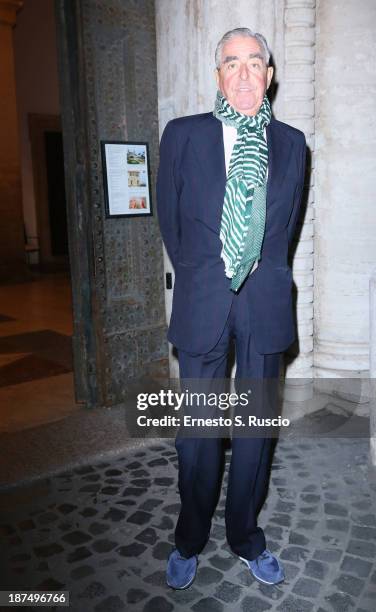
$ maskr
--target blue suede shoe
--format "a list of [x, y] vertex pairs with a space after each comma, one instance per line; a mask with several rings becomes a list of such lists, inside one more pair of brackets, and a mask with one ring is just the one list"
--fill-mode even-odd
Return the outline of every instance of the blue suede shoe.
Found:
[[239, 556], [242, 561], [245, 562], [255, 579], [264, 584], [273, 585], [277, 584], [283, 581], [285, 577], [283, 567], [277, 558], [266, 549], [256, 559], [250, 561]]
[[197, 569], [198, 559], [197, 555], [187, 558], [181, 556], [178, 550], [174, 549], [171, 553], [168, 560], [166, 577], [167, 585], [173, 589], [180, 590], [188, 588], [193, 582], [195, 578]]

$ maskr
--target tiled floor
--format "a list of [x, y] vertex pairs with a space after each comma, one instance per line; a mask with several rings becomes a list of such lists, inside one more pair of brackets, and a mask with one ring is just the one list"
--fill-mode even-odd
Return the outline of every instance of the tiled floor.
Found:
[[177, 593], [165, 585], [166, 559], [173, 545], [173, 531], [179, 508], [177, 488], [177, 456], [172, 442], [166, 440], [112, 459], [69, 470], [30, 486], [0, 493], [0, 532], [3, 542], [3, 552], [0, 562], [0, 579], [3, 589], [39, 589], [70, 590], [71, 612], [170, 612], [174, 611], [213, 612], [373, 612], [376, 608], [376, 482], [368, 468], [368, 439], [318, 439], [280, 440], [275, 453], [268, 497], [259, 518], [259, 524], [264, 527], [269, 549], [279, 555], [285, 567], [286, 581], [275, 587], [258, 584], [246, 568], [231, 552], [225, 540], [224, 511], [227, 469], [221, 496], [213, 521], [210, 540], [200, 557], [196, 580], [189, 589]]
[[0, 287], [0, 432], [16, 431], [60, 419], [78, 409], [74, 402], [71, 345], [72, 321], [70, 283], [68, 276], [63, 273], [40, 275], [33, 282], [4, 285]]

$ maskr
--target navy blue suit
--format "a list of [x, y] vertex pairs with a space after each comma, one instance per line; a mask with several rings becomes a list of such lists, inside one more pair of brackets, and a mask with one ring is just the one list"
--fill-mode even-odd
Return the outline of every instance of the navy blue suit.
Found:
[[[210, 113], [175, 119], [167, 124], [161, 141], [157, 191], [158, 216], [163, 239], [175, 271], [175, 282], [172, 313], [168, 336], [169, 341], [179, 349], [198, 354], [206, 353], [213, 348], [221, 335], [231, 307], [233, 292], [229, 289], [231, 280], [224, 275], [224, 264], [220, 257], [221, 245], [219, 235], [226, 180], [222, 123]], [[257, 268], [244, 284], [242, 290], [247, 292], [255, 344], [259, 354], [283, 352], [295, 339], [291, 296], [292, 276], [287, 260], [289, 244], [293, 235], [301, 199], [304, 177], [306, 150], [304, 133], [273, 118], [266, 130], [269, 156], [266, 227], [260, 262]]]
[[[220, 381], [225, 378], [230, 340], [235, 339], [237, 368], [236, 380], [278, 378], [281, 353], [296, 339], [292, 308], [292, 273], [288, 263], [288, 249], [293, 237], [300, 206], [305, 172], [306, 147], [304, 133], [273, 118], [266, 129], [268, 152], [268, 172], [265, 233], [258, 267], [246, 280], [237, 295], [230, 288], [231, 280], [225, 277], [224, 264], [220, 256], [222, 246], [219, 235], [226, 182], [226, 175], [222, 124], [211, 112], [172, 120], [168, 123], [162, 136], [157, 184], [157, 205], [161, 233], [175, 272], [173, 303], [168, 339], [178, 350], [180, 375], [183, 380], [200, 379], [211, 381]], [[185, 438], [178, 434], [175, 444], [179, 460], [179, 488], [182, 505], [175, 531], [175, 542], [180, 553], [188, 557], [201, 551], [207, 542], [220, 488], [220, 474], [223, 457], [222, 441], [218, 438]], [[270, 438], [233, 438], [225, 512], [227, 539], [233, 551], [244, 558], [255, 559], [266, 547], [263, 530], [257, 526], [257, 515], [266, 493], [271, 444]]]

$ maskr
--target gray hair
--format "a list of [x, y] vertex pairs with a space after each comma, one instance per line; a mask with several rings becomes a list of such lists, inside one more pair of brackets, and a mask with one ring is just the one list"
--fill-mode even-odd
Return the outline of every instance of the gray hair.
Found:
[[240, 28], [236, 28], [225, 33], [217, 45], [215, 53], [215, 60], [216, 68], [219, 69], [221, 65], [222, 51], [223, 47], [227, 41], [235, 37], [240, 36], [253, 38], [257, 40], [259, 44], [267, 66], [268, 66], [270, 57], [270, 51], [267, 42], [265, 38], [262, 34], [255, 32], [245, 27]]

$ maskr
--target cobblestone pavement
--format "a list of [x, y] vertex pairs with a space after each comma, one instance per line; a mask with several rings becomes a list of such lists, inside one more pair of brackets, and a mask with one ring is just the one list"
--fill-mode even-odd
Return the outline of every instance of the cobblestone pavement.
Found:
[[1, 510], [0, 531], [3, 547], [0, 564], [1, 589], [65, 589], [70, 591], [71, 605], [69, 609], [75, 612], [116, 612], [120, 611], [167, 612], [172, 610], [261, 612], [277, 610], [282, 612], [337, 611], [375, 612], [376, 608], [376, 489], [374, 473], [368, 473], [368, 439], [303, 439], [299, 441], [280, 440], [274, 456], [269, 495], [258, 521], [265, 530], [269, 549], [278, 554], [284, 563], [287, 578], [283, 584], [275, 587], [261, 585], [252, 578], [245, 566], [230, 551], [225, 539], [224, 515], [225, 485], [213, 522], [210, 541], [201, 555], [196, 581], [189, 589], [177, 593], [165, 586], [165, 564], [173, 542], [173, 530], [179, 507], [177, 488], [177, 458], [172, 440], [151, 442], [151, 446], [112, 460], [78, 468], [22, 488], [2, 491], [0, 497]]

